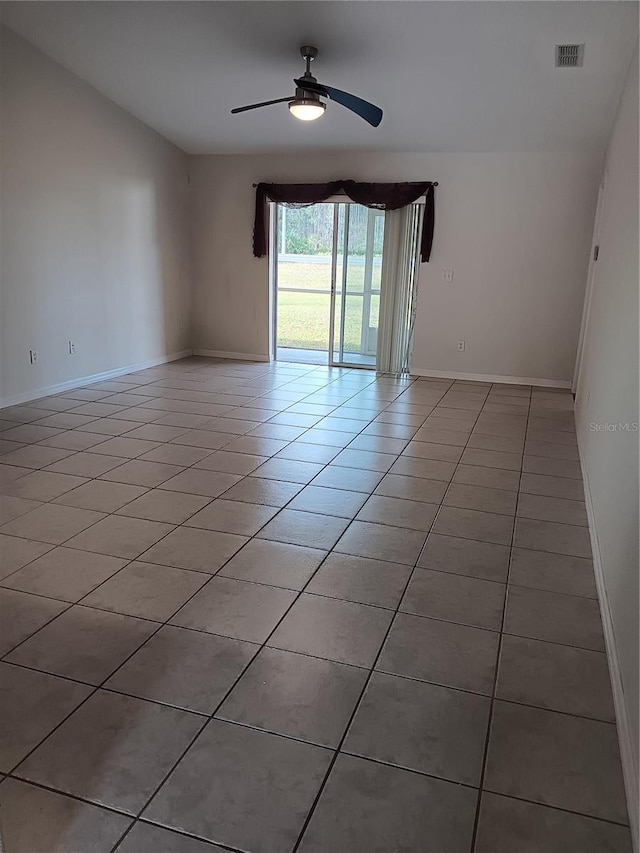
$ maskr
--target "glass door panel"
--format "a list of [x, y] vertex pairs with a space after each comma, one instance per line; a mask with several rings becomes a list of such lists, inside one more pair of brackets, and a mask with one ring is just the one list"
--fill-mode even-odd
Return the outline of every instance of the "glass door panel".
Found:
[[380, 284], [384, 230], [384, 211], [371, 209], [352, 203], [338, 203], [335, 221], [334, 238], [334, 274], [333, 279], [331, 364], [375, 368], [380, 294]]
[[280, 204], [276, 206], [276, 232], [275, 236], [277, 256], [276, 279], [276, 354], [280, 359], [313, 363], [327, 363], [331, 314], [333, 229], [334, 225], [334, 203], [322, 203], [303, 208], [288, 208]]

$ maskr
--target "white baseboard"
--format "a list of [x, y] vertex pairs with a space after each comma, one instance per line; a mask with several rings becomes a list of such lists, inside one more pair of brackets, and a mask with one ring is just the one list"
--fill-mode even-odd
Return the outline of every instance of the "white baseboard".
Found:
[[260, 362], [269, 362], [270, 360], [269, 356], [264, 354], [257, 354], [221, 351], [205, 349], [194, 349], [192, 354], [197, 356], [212, 357], [233, 360], [253, 361]]
[[571, 381], [525, 377], [468, 373], [452, 371], [446, 371], [419, 369], [411, 366], [410, 371], [411, 375], [435, 378], [481, 382], [487, 382], [561, 388], [571, 389]]
[[603, 626], [605, 645], [611, 680], [626, 797], [634, 853], [640, 850], [639, 823], [639, 786], [637, 756], [634, 748], [619, 661], [613, 623], [606, 587], [601, 554], [599, 546], [595, 516], [587, 469], [578, 435], [578, 447], [584, 484], [585, 500], [592, 550], [595, 579]]
[[23, 393], [0, 399], [0, 409], [9, 407], [73, 389], [97, 382], [106, 380], [134, 372], [185, 358], [193, 355], [192, 350], [188, 349], [135, 364], [131, 364], [111, 370], [77, 378], [53, 385], [39, 388]]

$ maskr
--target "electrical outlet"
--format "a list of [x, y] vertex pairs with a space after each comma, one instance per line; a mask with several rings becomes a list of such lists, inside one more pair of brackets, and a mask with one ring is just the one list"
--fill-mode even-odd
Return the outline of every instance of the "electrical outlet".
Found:
[[34, 349], [30, 349], [30, 364], [34, 364], [38, 362], [38, 351]]
[[443, 270], [442, 275], [442, 280], [445, 282], [449, 283], [453, 281], [454, 274], [454, 270]]
[[75, 342], [69, 339], [68, 344], [68, 350], [70, 355], [74, 355], [75, 353]]
[[460, 340], [459, 342], [458, 340], [457, 347], [458, 351], [462, 352], [465, 351], [465, 342], [464, 340]]

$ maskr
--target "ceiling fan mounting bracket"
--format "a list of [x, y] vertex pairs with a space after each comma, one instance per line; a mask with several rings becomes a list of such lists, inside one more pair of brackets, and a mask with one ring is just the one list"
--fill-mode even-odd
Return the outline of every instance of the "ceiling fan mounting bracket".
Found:
[[306, 68], [304, 76], [313, 79], [311, 75], [310, 69], [310, 65], [313, 60], [317, 57], [318, 53], [318, 49], [313, 46], [305, 45], [300, 48], [300, 53], [302, 57], [306, 64]]

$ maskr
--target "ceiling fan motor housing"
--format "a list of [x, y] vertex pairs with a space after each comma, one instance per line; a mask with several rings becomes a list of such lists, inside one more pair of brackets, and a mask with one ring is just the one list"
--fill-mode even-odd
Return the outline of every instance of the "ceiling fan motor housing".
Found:
[[300, 87], [296, 87], [295, 92], [295, 99], [298, 100], [315, 101], [320, 102], [320, 96], [318, 93], [312, 92]]

